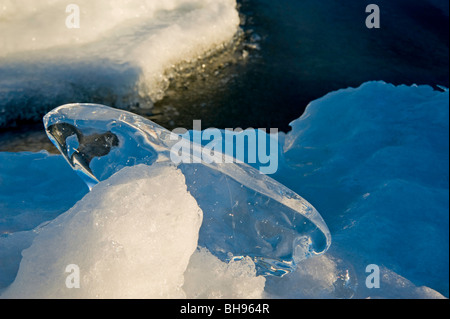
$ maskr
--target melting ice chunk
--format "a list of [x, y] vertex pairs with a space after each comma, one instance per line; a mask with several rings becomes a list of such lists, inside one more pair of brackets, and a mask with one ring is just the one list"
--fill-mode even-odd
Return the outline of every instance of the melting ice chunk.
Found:
[[331, 244], [331, 236], [325, 223], [314, 207], [294, 192], [248, 165], [234, 161], [230, 164], [210, 163], [202, 162], [202, 146], [185, 139], [138, 115], [104, 106], [92, 104], [70, 104], [58, 108], [44, 116], [44, 122], [48, 136], [73, 168], [91, 188], [96, 184], [107, 179], [125, 167], [141, 164], [151, 165], [156, 162], [171, 162], [171, 153], [179, 149], [180, 141], [191, 150], [191, 161], [184, 161], [178, 164], [171, 163], [182, 171], [186, 178], [186, 183], [189, 191], [197, 201], [204, 214], [204, 219], [199, 236], [199, 246], [204, 247], [222, 260], [226, 261], [243, 258], [247, 256], [253, 258], [260, 274], [282, 276], [294, 270], [298, 262], [308, 257], [325, 253]]

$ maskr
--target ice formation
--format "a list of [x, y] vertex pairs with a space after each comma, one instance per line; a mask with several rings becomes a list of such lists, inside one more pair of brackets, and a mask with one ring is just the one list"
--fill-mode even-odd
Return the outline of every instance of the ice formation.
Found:
[[89, 100], [93, 97], [124, 108], [138, 103], [142, 106], [148, 105], [164, 96], [173, 66], [182, 63], [194, 61], [231, 42], [238, 31], [240, 22], [235, 0], [99, 0], [95, 2], [84, 0], [75, 2], [80, 11], [80, 28], [67, 28], [66, 21], [70, 15], [66, 11], [67, 1], [59, 0], [23, 0], [2, 2], [0, 9], [0, 42], [2, 46], [0, 53], [0, 125], [17, 118], [35, 119], [46, 112], [42, 105], [58, 105], [72, 101]]
[[[44, 122], [48, 135], [70, 164], [91, 187], [100, 181], [104, 181], [125, 167], [141, 164], [152, 165], [163, 162], [173, 163], [173, 152], [178, 152], [178, 148], [173, 146], [184, 143], [190, 154], [183, 154], [190, 159], [176, 164], [186, 177], [187, 189], [196, 199], [204, 213], [204, 221], [200, 232], [199, 245], [206, 248], [222, 260], [230, 260], [249, 256], [254, 259], [261, 273], [281, 276], [294, 270], [298, 262], [308, 257], [324, 253], [331, 245], [331, 237], [324, 221], [317, 211], [301, 197], [277, 182], [244, 163], [205, 162], [203, 148], [199, 145], [173, 133], [138, 115], [100, 105], [86, 104], [72, 104], [59, 107], [45, 116]], [[225, 157], [227, 155], [217, 153], [213, 156]]]
[[[448, 184], [449, 92], [436, 91], [427, 86], [395, 86], [381, 82], [371, 82], [358, 87], [334, 92], [310, 104], [304, 116], [292, 123], [293, 131], [280, 135], [280, 169], [274, 178], [309, 200], [326, 220], [333, 237], [333, 244], [325, 254], [299, 262], [295, 271], [281, 278], [274, 276], [258, 277], [256, 265], [250, 257], [225, 262], [204, 248], [195, 250], [195, 229], [202, 238], [201, 228], [193, 221], [186, 231], [191, 239], [180, 244], [193, 252], [187, 265], [185, 259], [165, 278], [172, 288], [165, 296], [183, 296], [190, 298], [435, 298], [448, 297], [448, 256], [449, 248]], [[155, 204], [155, 213], [165, 210], [161, 202], [190, 209], [185, 215], [198, 219], [199, 209], [203, 211], [203, 223], [207, 222], [207, 213], [188, 189], [189, 181], [182, 167], [168, 167], [161, 160], [148, 167], [143, 165], [127, 168], [94, 186], [91, 193], [61, 156], [54, 156], [44, 153], [0, 153], [0, 291], [1, 297], [23, 296], [34, 288], [23, 283], [45, 265], [49, 265], [51, 253], [40, 246], [44, 241], [62, 253], [53, 255], [55, 263], [90, 263], [105, 266], [103, 277], [113, 260], [127, 267], [124, 255], [104, 247], [113, 244], [101, 238], [116, 239], [125, 249], [152, 250], [162, 253], [159, 246], [149, 247], [144, 238], [136, 237], [127, 231], [130, 226], [112, 217], [127, 216], [145, 233], [160, 223], [172, 223], [173, 229], [179, 229], [178, 221], [160, 216], [153, 223], [147, 215]], [[365, 286], [368, 264], [379, 264], [381, 272], [381, 289], [370, 289]], [[91, 222], [94, 217], [78, 209], [89, 207], [98, 212], [97, 216], [105, 221], [104, 234], [99, 234]], [[65, 264], [63, 269], [47, 267], [41, 274], [48, 277], [59, 276], [62, 282], [54, 283], [65, 287]], [[102, 287], [91, 286], [94, 291], [117, 296], [113, 285], [106, 279]], [[76, 138], [68, 136], [67, 153], [73, 155]], [[110, 129], [102, 132], [85, 132], [86, 136], [98, 134], [105, 140]], [[138, 278], [135, 273], [113, 272], [134, 280]], [[77, 246], [69, 250], [67, 238], [77, 239]], [[99, 201], [97, 195], [101, 193], [114, 201]], [[70, 297], [71, 291], [62, 291], [60, 297]], [[151, 202], [153, 191], [162, 197]], [[120, 190], [131, 196], [113, 196]], [[90, 252], [105, 253], [103, 260]], [[172, 259], [171, 251], [167, 249], [164, 258]], [[152, 187], [151, 191], [143, 192], [142, 185]], [[146, 260], [141, 259], [143, 268], [136, 267], [145, 272]], [[159, 192], [159, 188], [170, 189], [171, 193]], [[78, 236], [78, 231], [87, 236], [87, 241]], [[159, 293], [147, 291], [147, 296], [154, 296]], [[148, 273], [144, 280], [151, 280], [153, 275]], [[133, 295], [132, 291], [123, 289], [124, 294]], [[39, 258], [39, 251], [50, 258]], [[158, 175], [163, 172], [167, 178], [161, 179]], [[231, 207], [219, 201], [218, 206]], [[14, 281], [11, 290], [5, 290]], [[162, 225], [160, 231], [168, 231]], [[86, 194], [85, 198], [75, 205]]]
[[[112, 178], [109, 182], [98, 187], [70, 210], [40, 230], [31, 247], [23, 252], [23, 258], [17, 279], [4, 297], [34, 298], [39, 295], [46, 298], [77, 297], [98, 298], [178, 298], [185, 297], [181, 287], [183, 283], [183, 274], [187, 267], [190, 258], [197, 247], [198, 233], [202, 220], [202, 213], [195, 201], [187, 191], [183, 175], [173, 167], [154, 166], [127, 168]], [[80, 272], [82, 289], [68, 289], [65, 283], [69, 274], [64, 271], [68, 265], [78, 265]], [[174, 192], [178, 197], [177, 201], [169, 200]]]
[[[203, 213], [187, 189], [184, 175], [172, 165], [157, 163], [151, 166], [140, 165], [123, 169], [105, 182], [99, 184], [75, 205], [77, 194], [73, 194], [75, 189], [82, 193], [85, 187], [79, 185], [77, 177], [61, 157], [44, 154], [25, 154], [20, 158], [14, 154], [2, 153], [2, 158], [7, 162], [19, 161], [22, 166], [34, 169], [33, 164], [57, 173], [42, 183], [59, 188], [62, 198], [47, 207], [42, 201], [40, 211], [23, 212], [22, 219], [35, 215], [41, 219], [32, 231], [11, 231], [0, 236], [0, 289], [0, 298], [145, 298], [263, 298], [265, 278], [257, 275], [255, 264], [250, 258], [224, 263], [205, 249], [197, 250], [199, 231], [202, 223]], [[73, 208], [55, 218], [42, 212], [49, 210], [57, 210], [61, 203], [72, 203]], [[70, 266], [76, 266], [80, 275], [78, 288], [70, 288], [71, 270]], [[9, 220], [3, 224], [26, 228], [15, 220]], [[40, 176], [34, 176], [36, 184], [40, 181]], [[31, 187], [29, 196], [37, 190]], [[56, 199], [49, 196], [48, 201]], [[205, 278], [209, 279], [205, 285]]]
[[[332, 253], [338, 254], [355, 266], [355, 276], [362, 279], [359, 284], [359, 295], [373, 295], [392, 296], [396, 288], [388, 289], [395, 280], [389, 282], [388, 275], [383, 289], [371, 291], [365, 288], [365, 267], [370, 264], [382, 265], [418, 286], [428, 286], [448, 296], [449, 262], [449, 91], [435, 90], [429, 86], [396, 86], [382, 82], [368, 82], [357, 88], [350, 88], [331, 93], [311, 103], [302, 117], [292, 123], [292, 131], [287, 134], [284, 145], [284, 163], [275, 178], [285, 185], [306, 197], [320, 212], [327, 222], [333, 237]], [[412, 292], [405, 288], [404, 295]]]

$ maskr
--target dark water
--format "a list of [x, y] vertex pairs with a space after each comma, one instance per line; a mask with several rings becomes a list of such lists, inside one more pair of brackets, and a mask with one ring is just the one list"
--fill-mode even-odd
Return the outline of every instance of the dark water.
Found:
[[[440, 1], [444, 9], [433, 6], [430, 0], [407, 1], [401, 0], [375, 0], [381, 10], [381, 29], [368, 29], [365, 24], [366, 16], [366, 6], [375, 1], [351, 0], [338, 1], [324, 0], [238, 0], [244, 33], [236, 50], [209, 63], [209, 76], [192, 73], [173, 83], [166, 98], [156, 104], [152, 111], [138, 112], [170, 129], [177, 127], [192, 128], [193, 119], [201, 119], [204, 127], [231, 128], [278, 128], [282, 131], [289, 131], [289, 123], [301, 116], [309, 102], [321, 97], [329, 92], [343, 88], [356, 87], [367, 81], [381, 80], [395, 84], [423, 84], [449, 86], [449, 27], [448, 2]], [[13, 127], [0, 129], [0, 151], [33, 151], [51, 147], [42, 133], [42, 124], [18, 123]]]
[[[178, 126], [191, 127], [193, 119], [202, 119], [205, 125], [219, 128], [236, 127], [251, 127], [278, 128], [284, 131], [290, 130], [288, 124], [299, 117], [308, 103], [332, 91], [351, 86], [358, 86], [369, 80], [382, 80], [395, 84], [424, 84], [449, 86], [449, 48], [449, 19], [441, 10], [432, 6], [425, 1], [378, 1], [381, 11], [381, 29], [368, 29], [365, 24], [367, 15], [365, 11], [368, 1], [349, 1], [282, 0], [278, 1], [262, 0], [240, 0], [240, 11], [245, 17], [244, 30], [248, 31], [247, 36], [259, 38], [260, 50], [249, 50], [251, 57], [247, 62], [233, 66], [238, 76], [221, 88], [216, 96], [208, 91], [197, 90], [193, 96], [187, 93], [166, 99], [157, 105], [174, 105], [181, 114], [173, 119]], [[186, 95], [193, 99], [189, 104], [183, 104]], [[208, 107], [195, 107], [205, 102]]]

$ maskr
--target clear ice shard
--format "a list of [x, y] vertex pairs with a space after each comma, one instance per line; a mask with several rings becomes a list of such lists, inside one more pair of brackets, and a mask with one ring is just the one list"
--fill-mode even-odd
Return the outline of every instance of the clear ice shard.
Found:
[[[331, 236], [326, 224], [314, 207], [297, 194], [249, 165], [235, 161], [230, 164], [214, 163], [210, 164], [202, 161], [202, 146], [173, 133], [149, 120], [135, 114], [101, 105], [91, 104], [72, 104], [62, 106], [48, 113], [43, 119], [47, 134], [72, 167], [87, 184], [91, 188], [101, 181], [104, 181], [124, 167], [142, 164], [149, 165], [159, 162], [177, 166], [185, 176], [188, 190], [196, 200], [205, 215], [199, 236], [199, 246], [205, 248], [222, 260], [227, 261], [248, 256], [254, 259], [259, 274], [264, 275], [282, 276], [295, 270], [299, 261], [326, 252], [331, 244]], [[171, 159], [171, 152], [179, 151], [180, 142], [185, 144], [191, 151], [191, 160], [175, 164]]]

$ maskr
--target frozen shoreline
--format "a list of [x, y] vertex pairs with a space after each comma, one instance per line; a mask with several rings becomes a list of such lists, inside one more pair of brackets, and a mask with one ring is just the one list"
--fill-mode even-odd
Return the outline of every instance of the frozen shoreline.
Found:
[[[78, 1], [83, 25], [78, 29], [68, 29], [64, 23], [67, 17], [65, 1], [43, 1], [38, 4], [34, 1], [13, 2], [0, 11], [1, 42], [4, 48], [0, 54], [0, 127], [14, 120], [34, 120], [49, 111], [49, 105], [59, 105], [62, 101], [101, 100], [106, 104], [126, 108], [138, 105], [148, 108], [165, 95], [173, 67], [185, 63], [190, 63], [227, 45], [231, 42], [238, 31], [240, 22], [235, 0], [172, 0], [168, 1], [148, 0], [134, 4], [127, 1], [110, 2], [101, 0], [94, 4], [90, 1]], [[23, 12], [22, 7], [28, 8]]]
[[[328, 253], [321, 257], [308, 259], [295, 273], [283, 279], [269, 278], [259, 291], [247, 290], [248, 295], [274, 298], [379, 298], [433, 298], [443, 297], [429, 286], [448, 296], [448, 222], [448, 92], [439, 92], [425, 86], [418, 87], [394, 86], [381, 82], [372, 82], [355, 89], [348, 89], [331, 93], [319, 100], [312, 102], [303, 116], [292, 124], [293, 130], [280, 140], [281, 164], [275, 179], [311, 201], [323, 216], [335, 240]], [[9, 180], [8, 185], [0, 182], [0, 195], [4, 204], [2, 229], [0, 239], [0, 261], [15, 256], [12, 263], [6, 263], [9, 271], [0, 278], [3, 288], [14, 279], [22, 249], [28, 246], [35, 234], [19, 232], [31, 229], [74, 206], [88, 191], [60, 156], [50, 156], [44, 153], [0, 153], [0, 181]], [[227, 284], [241, 274], [251, 282], [258, 281], [250, 262], [242, 265], [246, 270], [243, 274], [238, 265], [227, 266], [205, 256], [197, 256], [198, 263], [185, 273], [190, 289], [187, 296], [211, 297], [213, 292], [222, 291], [223, 296], [243, 296], [247, 292], [234, 290]], [[199, 265], [210, 263], [224, 271], [222, 279], [218, 277], [213, 290], [201, 290], [202, 275], [209, 276]], [[378, 264], [382, 270], [381, 289], [370, 290], [365, 287], [365, 267], [370, 264]], [[346, 271], [349, 277], [348, 285], [337, 288], [336, 284]], [[30, 276], [33, 263], [39, 261], [30, 257], [28, 261], [30, 268], [23, 273]], [[156, 205], [177, 201], [169, 196]], [[126, 234], [128, 230], [117, 224], [118, 230]], [[104, 185], [105, 195], [113, 190]], [[138, 201], [133, 200], [126, 205], [137, 205]], [[229, 267], [236, 267], [232, 272], [225, 271]], [[47, 240], [56, 243], [51, 235]]]

